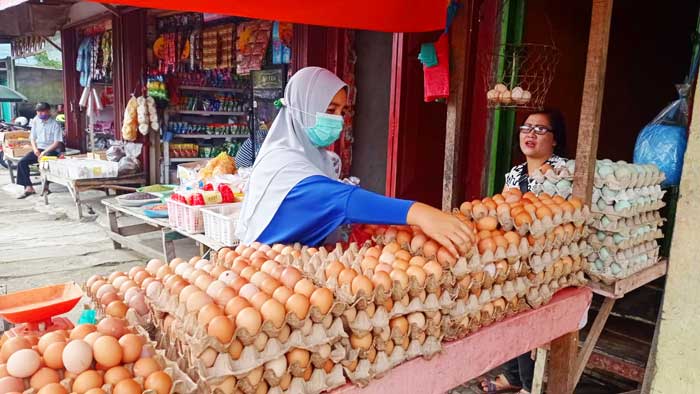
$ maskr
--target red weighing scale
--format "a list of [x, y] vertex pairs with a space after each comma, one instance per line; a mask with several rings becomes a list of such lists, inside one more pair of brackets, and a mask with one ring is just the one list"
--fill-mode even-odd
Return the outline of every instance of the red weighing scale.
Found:
[[23, 335], [33, 335], [40, 336], [47, 332], [58, 330], [71, 330], [74, 326], [71, 321], [64, 317], [54, 317], [68, 312], [73, 309], [83, 296], [83, 292], [77, 284], [71, 283], [53, 285], [21, 291], [5, 295], [0, 295], [0, 317], [16, 325], [4, 333], [8, 337]]

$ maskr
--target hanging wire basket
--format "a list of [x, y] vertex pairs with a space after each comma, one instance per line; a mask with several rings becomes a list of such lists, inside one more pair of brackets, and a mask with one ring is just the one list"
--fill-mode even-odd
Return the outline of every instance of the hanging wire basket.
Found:
[[559, 59], [559, 50], [553, 45], [525, 43], [521, 44], [504, 44], [496, 46], [492, 51], [482, 53], [479, 60], [482, 74], [487, 91], [485, 92], [489, 108], [533, 110], [541, 110], [544, 106], [545, 98], [552, 81]]

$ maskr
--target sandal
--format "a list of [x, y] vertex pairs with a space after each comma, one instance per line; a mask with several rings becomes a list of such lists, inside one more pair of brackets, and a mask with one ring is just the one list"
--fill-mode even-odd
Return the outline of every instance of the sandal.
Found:
[[[495, 379], [491, 380], [485, 380], [481, 382], [481, 388], [483, 392], [489, 394], [512, 393], [522, 389], [517, 386], [512, 386], [504, 376], [499, 375]], [[498, 384], [497, 381], [503, 381], [503, 384]]]
[[24, 199], [32, 195], [34, 195], [37, 193], [35, 192], [28, 192], [26, 191], [16, 199]]

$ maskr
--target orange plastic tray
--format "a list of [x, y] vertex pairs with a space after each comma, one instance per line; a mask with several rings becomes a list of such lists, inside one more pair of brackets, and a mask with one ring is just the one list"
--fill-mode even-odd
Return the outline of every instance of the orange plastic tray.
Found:
[[83, 292], [77, 284], [73, 283], [64, 283], [66, 284], [54, 285], [26, 290], [0, 296], [0, 316], [12, 323], [16, 324], [21, 323], [45, 321], [54, 316], [68, 312], [76, 305], [83, 296]]

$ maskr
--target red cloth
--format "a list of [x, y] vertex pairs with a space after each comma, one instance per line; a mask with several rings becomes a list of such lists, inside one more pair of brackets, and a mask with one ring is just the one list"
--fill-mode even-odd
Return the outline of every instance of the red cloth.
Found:
[[314, 25], [396, 32], [415, 32], [441, 30], [445, 28], [447, 0], [425, 0], [409, 2], [402, 0], [357, 0], [350, 2], [342, 0], [327, 0], [323, 1], [307, 0], [270, 0], [242, 1], [202, 0], [198, 1], [180, 0], [90, 0], [96, 2], [139, 7], [183, 11], [202, 12]]
[[438, 60], [438, 64], [431, 67], [423, 66], [424, 76], [424, 102], [431, 102], [443, 98], [448, 98], [450, 89], [449, 78], [450, 80], [449, 63], [449, 40], [447, 34], [442, 34], [435, 44], [435, 48]]

